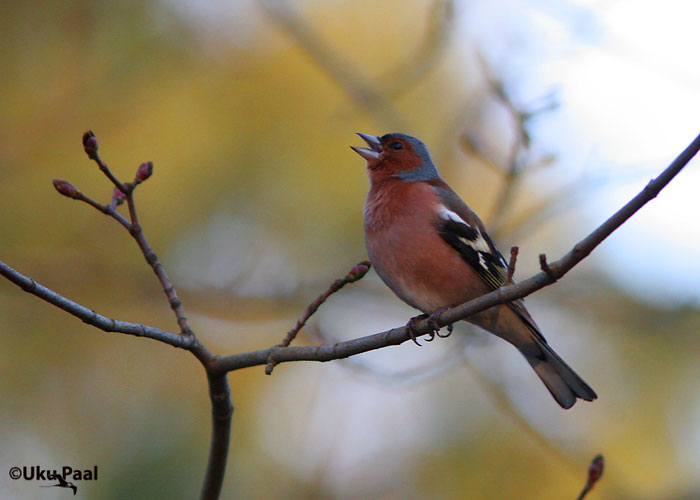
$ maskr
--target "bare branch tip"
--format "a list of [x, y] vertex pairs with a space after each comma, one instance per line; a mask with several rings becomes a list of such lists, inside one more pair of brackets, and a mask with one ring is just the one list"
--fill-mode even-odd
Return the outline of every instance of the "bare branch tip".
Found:
[[270, 357], [265, 368], [265, 374], [267, 375], [271, 375], [275, 367], [278, 363], [279, 362]]
[[546, 254], [543, 253], [539, 255], [540, 268], [543, 271], [554, 281], [557, 281], [557, 279], [549, 265], [547, 261], [547, 259]]
[[507, 285], [513, 283], [513, 276], [515, 271], [515, 267], [517, 262], [517, 258], [519, 251], [519, 246], [512, 246], [510, 252], [510, 259], [508, 267], [506, 280], [505, 283]]
[[[347, 284], [360, 280], [369, 270], [372, 264], [368, 261], [361, 261], [350, 270], [345, 277], [341, 279], [337, 279], [329, 286], [327, 290], [320, 295], [308, 305], [305, 311], [292, 328], [288, 332], [282, 341], [279, 345], [283, 347], [289, 346], [296, 337], [298, 333], [306, 324], [308, 320], [318, 309], [322, 303], [326, 301], [328, 297], [342, 288]], [[269, 374], [272, 370], [268, 362], [268, 368], [265, 372]]]

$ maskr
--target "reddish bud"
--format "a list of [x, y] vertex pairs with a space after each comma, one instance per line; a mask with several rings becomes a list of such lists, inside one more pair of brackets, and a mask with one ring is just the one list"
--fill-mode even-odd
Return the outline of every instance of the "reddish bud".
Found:
[[117, 206], [121, 205], [126, 199], [126, 196], [119, 188], [115, 187], [113, 191], [113, 193], [112, 202]]
[[54, 179], [53, 184], [55, 188], [59, 193], [63, 195], [74, 199], [78, 199], [81, 194], [79, 190], [69, 182], [61, 179]]
[[97, 156], [98, 144], [95, 135], [92, 131], [88, 131], [83, 134], [82, 141], [85, 151], [89, 158], [94, 160]]
[[351, 283], [357, 281], [363, 277], [369, 270], [371, 266], [369, 261], [362, 261], [352, 268], [348, 273], [345, 279], [348, 283]]
[[146, 180], [152, 175], [153, 171], [153, 163], [149, 161], [150, 162], [145, 162], [141, 164], [137, 170], [135, 178], [133, 183], [137, 184]]
[[588, 473], [588, 485], [591, 489], [595, 483], [601, 478], [604, 470], [605, 463], [602, 454], [598, 454], [591, 462], [589, 466]]

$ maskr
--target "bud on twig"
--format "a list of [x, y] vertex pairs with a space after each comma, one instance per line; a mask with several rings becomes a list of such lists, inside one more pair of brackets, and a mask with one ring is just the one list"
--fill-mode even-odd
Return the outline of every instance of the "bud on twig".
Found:
[[55, 188], [59, 193], [63, 195], [71, 198], [76, 199], [80, 198], [81, 192], [74, 186], [69, 182], [65, 180], [59, 179], [54, 179], [53, 184]]
[[113, 191], [112, 203], [116, 206], [120, 205], [126, 200], [126, 196], [119, 188], [115, 187]]
[[149, 161], [150, 162], [145, 162], [141, 164], [137, 170], [134, 181], [134, 184], [138, 184], [148, 179], [152, 175], [153, 171], [153, 163]]
[[97, 140], [94, 133], [89, 130], [83, 134], [82, 140], [85, 151], [89, 158], [93, 160], [97, 158], [98, 145]]
[[345, 281], [348, 283], [352, 283], [360, 279], [368, 272], [371, 265], [370, 261], [362, 261], [352, 268], [345, 277]]
[[583, 489], [577, 498], [577, 500], [583, 500], [592, 489], [599, 479], [602, 477], [605, 463], [604, 462], [603, 454], [599, 454], [594, 457], [589, 466], [587, 480]]
[[602, 454], [598, 454], [592, 461], [589, 467], [588, 474], [588, 483], [592, 489], [592, 487], [602, 476], [604, 469], [605, 462]]

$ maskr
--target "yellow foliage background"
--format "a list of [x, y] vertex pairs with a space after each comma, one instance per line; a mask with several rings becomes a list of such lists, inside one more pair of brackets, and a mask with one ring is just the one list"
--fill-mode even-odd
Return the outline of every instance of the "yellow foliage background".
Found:
[[[63, 177], [103, 203], [109, 200], [111, 185], [82, 152], [80, 134], [91, 128], [99, 138], [101, 155], [121, 180], [129, 180], [142, 161], [153, 160], [156, 172], [136, 193], [144, 232], [175, 282], [198, 337], [215, 352], [222, 355], [276, 344], [314, 296], [365, 256], [362, 234], [362, 205], [367, 185], [363, 162], [347, 146], [360, 143], [354, 132], [408, 131], [428, 144], [444, 178], [487, 220], [504, 176], [459, 148], [461, 134], [478, 127], [492, 109], [481, 109], [487, 92], [473, 50], [449, 41], [428, 60], [433, 66], [412, 83], [409, 70], [439, 13], [430, 2], [301, 2], [293, 12], [319, 37], [337, 65], [358, 81], [341, 81], [261, 6], [232, 2], [230, 30], [173, 2], [5, 2], [0, 9], [0, 258], [27, 276], [107, 316], [172, 329], [177, 327], [153, 275], [124, 229], [92, 209], [55, 194], [50, 180]], [[419, 350], [409, 345], [362, 357], [355, 363], [281, 365], [270, 378], [259, 366], [229, 375], [235, 409], [229, 465], [222, 498], [514, 498], [573, 499], [583, 486], [587, 464], [598, 451], [605, 455], [608, 469], [590, 498], [695, 498], [699, 496], [698, 308], [692, 305], [662, 306], [630, 296], [609, 281], [592, 257], [556, 285], [527, 300], [552, 344], [598, 392], [600, 400], [560, 411], [512, 347], [477, 332], [463, 332]], [[0, 462], [4, 471], [15, 465], [100, 467], [99, 481], [77, 485], [83, 498], [191, 498], [197, 495], [205, 466], [210, 427], [208, 396], [202, 370], [190, 355], [155, 342], [97, 331], [3, 281], [0, 285]], [[332, 339], [364, 335], [402, 324], [412, 315], [371, 275], [328, 301], [313, 327]], [[535, 272], [540, 251], [554, 258], [599, 223], [570, 210], [511, 241], [506, 223], [500, 246], [521, 245], [518, 274], [522, 279]], [[55, 493], [2, 475], [0, 496], [7, 499]], [[543, 196], [533, 184], [522, 183], [509, 214], [512, 222]], [[487, 140], [503, 158], [513, 130], [497, 115]], [[347, 90], [366, 85], [391, 98], [353, 97]]]

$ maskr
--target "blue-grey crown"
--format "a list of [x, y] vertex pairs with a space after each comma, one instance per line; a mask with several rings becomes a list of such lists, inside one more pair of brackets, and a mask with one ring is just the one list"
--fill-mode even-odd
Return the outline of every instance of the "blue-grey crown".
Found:
[[410, 182], [425, 181], [439, 178], [438, 172], [434, 164], [427, 148], [423, 142], [416, 138], [402, 133], [391, 133], [385, 135], [381, 138], [382, 142], [392, 138], [400, 138], [405, 140], [410, 143], [414, 151], [422, 160], [421, 164], [418, 168], [408, 171], [398, 172], [395, 176]]

